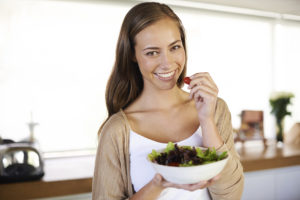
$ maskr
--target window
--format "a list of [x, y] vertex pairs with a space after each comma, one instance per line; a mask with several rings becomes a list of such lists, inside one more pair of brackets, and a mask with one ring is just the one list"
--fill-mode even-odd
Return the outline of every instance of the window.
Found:
[[12, 1], [6, 1], [0, 12], [5, 14], [1, 19], [0, 29], [2, 34], [0, 38], [4, 38], [0, 46], [0, 95], [0, 135], [4, 138], [10, 138], [18, 141], [30, 135], [27, 122], [30, 122], [32, 113], [33, 120], [39, 124], [35, 129], [35, 136], [39, 142], [43, 151], [56, 151], [77, 149], [94, 148], [97, 143], [97, 132], [100, 125], [106, 116], [106, 112], [104, 98], [105, 86], [114, 61], [115, 47], [122, 19], [128, 10], [126, 6], [103, 3], [82, 3], [62, 1]]
[[[272, 27], [269, 20], [262, 20], [251, 17], [239, 16], [234, 16], [226, 14], [193, 12], [183, 11], [181, 17], [187, 33], [188, 47], [188, 73], [192, 74], [201, 71], [206, 71], [210, 73], [218, 86], [219, 90], [219, 96], [226, 101], [231, 111], [232, 115], [233, 126], [238, 128], [240, 124], [240, 119], [239, 115], [243, 109], [265, 110], [266, 115], [266, 121], [270, 121], [269, 117], [268, 100], [272, 87], [272, 77], [270, 76], [272, 68], [271, 64], [272, 54]], [[266, 123], [266, 129], [269, 128]]]

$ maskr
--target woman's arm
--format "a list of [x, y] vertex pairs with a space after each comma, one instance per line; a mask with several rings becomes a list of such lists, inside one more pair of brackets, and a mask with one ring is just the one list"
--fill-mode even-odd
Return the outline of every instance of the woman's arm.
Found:
[[163, 179], [162, 178], [160, 175], [156, 174], [153, 179], [136, 193], [129, 199], [132, 200], [142, 200], [140, 199], [147, 200], [153, 200], [157, 199], [160, 194], [164, 188], [164, 187], [162, 184]]
[[239, 160], [239, 156], [234, 147], [233, 133], [232, 129], [230, 112], [225, 102], [221, 99], [217, 97], [218, 93], [218, 88], [208, 73], [203, 72], [201, 73], [197, 73], [191, 76], [191, 81], [189, 86], [190, 92], [190, 97], [194, 99], [202, 132], [203, 140], [203, 146], [208, 147], [214, 147], [221, 151], [227, 151], [229, 155], [229, 159], [224, 169], [220, 174], [220, 178], [213, 183], [209, 188], [209, 190], [213, 199], [228, 199], [232, 200], [240, 199], [242, 194], [244, 179], [242, 166]]
[[218, 88], [211, 77], [208, 72], [202, 72], [194, 74], [190, 77], [191, 81], [188, 88], [190, 89], [190, 98], [194, 99], [195, 104], [198, 115], [198, 119], [202, 130], [202, 138], [203, 146], [213, 148], [211, 147], [219, 148], [223, 143], [222, 139], [219, 133], [214, 120], [215, 114], [215, 110], [218, 98]]
[[224, 142], [224, 144], [216, 150], [223, 151], [227, 151], [230, 157], [224, 169], [220, 175], [220, 179], [214, 182], [209, 188], [209, 190], [213, 199], [221, 199], [236, 200], [241, 199], [242, 194], [243, 190], [244, 182], [243, 168], [240, 162], [238, 153], [236, 151], [234, 145], [233, 134], [231, 120], [231, 115], [228, 108], [226, 104], [222, 99], [218, 99], [216, 109], [215, 120], [217, 127], [218, 131], [220, 134]]
[[124, 131], [124, 124], [120, 117], [112, 116], [106, 123], [103, 127], [100, 133], [98, 147], [96, 156], [94, 174], [92, 190], [92, 200], [121, 200], [128, 199], [131, 194], [133, 193], [132, 189], [132, 185], [128, 181], [128, 174], [126, 161], [125, 156], [126, 154], [124, 146], [125, 146]]

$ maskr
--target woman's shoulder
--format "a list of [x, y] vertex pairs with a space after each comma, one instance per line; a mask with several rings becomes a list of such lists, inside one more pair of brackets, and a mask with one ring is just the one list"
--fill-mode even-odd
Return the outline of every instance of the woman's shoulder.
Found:
[[123, 124], [125, 123], [125, 120], [123, 115], [123, 111], [121, 109], [120, 111], [116, 113], [109, 117], [109, 118], [106, 123], [106, 124], [110, 124], [114, 125]]
[[121, 109], [120, 111], [116, 113], [109, 117], [102, 127], [100, 128], [99, 133], [100, 135], [106, 133], [111, 133], [111, 134], [115, 133], [119, 133], [121, 131], [125, 130], [127, 126], [127, 120], [125, 118], [124, 113]]

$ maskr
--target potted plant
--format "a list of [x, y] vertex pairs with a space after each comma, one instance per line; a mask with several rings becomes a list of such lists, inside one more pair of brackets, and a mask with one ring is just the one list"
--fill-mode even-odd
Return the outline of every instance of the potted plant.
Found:
[[291, 112], [287, 110], [288, 105], [292, 104], [291, 103], [291, 99], [295, 96], [291, 93], [287, 92], [277, 92], [272, 94], [270, 99], [269, 101], [272, 108], [271, 113], [272, 114], [275, 116], [276, 120], [276, 138], [277, 142], [283, 142], [284, 125], [283, 123], [285, 116], [290, 115], [291, 115]]

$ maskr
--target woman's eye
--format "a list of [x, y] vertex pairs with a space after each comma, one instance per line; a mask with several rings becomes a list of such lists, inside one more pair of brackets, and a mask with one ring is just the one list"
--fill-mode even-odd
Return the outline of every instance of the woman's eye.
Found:
[[172, 50], [176, 50], [182, 47], [180, 45], [176, 45], [172, 47]]
[[158, 52], [156, 51], [150, 51], [152, 52], [147, 52], [146, 55], [149, 56], [153, 56], [158, 55]]

